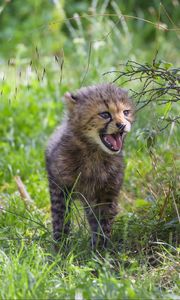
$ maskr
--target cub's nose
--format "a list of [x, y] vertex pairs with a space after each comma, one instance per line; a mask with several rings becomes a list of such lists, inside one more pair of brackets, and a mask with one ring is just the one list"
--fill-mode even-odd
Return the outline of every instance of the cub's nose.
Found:
[[117, 128], [121, 131], [123, 131], [126, 125], [125, 125], [121, 123], [116, 123]]

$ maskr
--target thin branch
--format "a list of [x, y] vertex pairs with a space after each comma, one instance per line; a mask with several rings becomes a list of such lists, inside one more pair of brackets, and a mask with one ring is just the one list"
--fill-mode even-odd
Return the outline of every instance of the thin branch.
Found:
[[[120, 81], [122, 85], [133, 82], [137, 83], [135, 89], [130, 89], [132, 94], [132, 98], [135, 99], [137, 108], [136, 111], [138, 111], [142, 109], [146, 106], [153, 102], [160, 105], [170, 103], [172, 104], [180, 101], [180, 68], [170, 68], [171, 64], [165, 62], [157, 61], [157, 54], [153, 60], [152, 64], [144, 64], [134, 61], [130, 60], [125, 64], [120, 64], [121, 70], [115, 70], [106, 72], [102, 75], [107, 75], [112, 73], [116, 76], [113, 80], [114, 83]], [[176, 117], [166, 119], [167, 123], [163, 129], [168, 127], [170, 123], [175, 122], [179, 124], [179, 116], [174, 116]]]

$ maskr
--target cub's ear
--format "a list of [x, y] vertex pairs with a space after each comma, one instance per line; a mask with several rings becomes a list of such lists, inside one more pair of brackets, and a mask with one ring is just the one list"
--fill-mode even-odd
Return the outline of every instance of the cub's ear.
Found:
[[69, 102], [76, 103], [78, 100], [77, 96], [69, 92], [67, 92], [66, 94], [65, 92], [64, 98]]
[[65, 92], [64, 99], [66, 100], [67, 106], [69, 110], [72, 110], [74, 106], [78, 101], [78, 97], [75, 95], [69, 92], [67, 92], [66, 94]]

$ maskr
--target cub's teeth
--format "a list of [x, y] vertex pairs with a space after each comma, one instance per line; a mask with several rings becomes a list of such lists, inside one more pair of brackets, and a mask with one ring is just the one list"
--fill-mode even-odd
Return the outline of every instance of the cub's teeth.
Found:
[[105, 136], [104, 140], [105, 140], [107, 144], [111, 146], [111, 145], [107, 138]]

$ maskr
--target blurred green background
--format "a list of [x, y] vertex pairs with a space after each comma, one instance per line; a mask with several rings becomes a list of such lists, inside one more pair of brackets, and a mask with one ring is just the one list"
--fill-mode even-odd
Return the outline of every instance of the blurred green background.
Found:
[[[126, 41], [132, 45], [126, 45], [127, 48], [131, 47], [138, 48], [149, 49], [155, 41], [160, 43], [164, 40], [168, 39], [168, 43], [174, 42], [178, 46], [179, 32], [175, 30], [179, 28], [180, 13], [178, 0], [151, 1], [135, 0], [124, 1], [98, 0], [75, 1], [71, 0], [66, 1], [54, 0], [49, 1], [37, 0], [38, 1], [28, 0], [22, 3], [21, 0], [10, 1], [12, 0], [1, 0], [0, 9], [0, 45], [1, 43], [0, 53], [1, 57], [9, 58], [18, 56], [25, 57], [34, 51], [35, 47], [40, 48], [44, 54], [56, 54], [60, 52], [61, 47], [70, 47], [73, 42], [73, 36], [81, 38], [84, 36], [87, 40], [103, 39], [103, 34], [106, 34], [105, 28], [100, 28], [98, 24], [106, 23], [107, 19], [115, 23], [118, 29], [124, 34], [129, 34], [131, 37], [131, 41]], [[160, 31], [153, 23], [159, 23], [162, 27], [160, 37], [158, 37]], [[118, 21], [121, 14], [126, 15], [125, 21]], [[89, 19], [88, 15], [97, 15]], [[92, 27], [96, 23], [97, 27]], [[81, 16], [80, 20], [77, 16]], [[164, 29], [171, 29], [169, 31]]]

